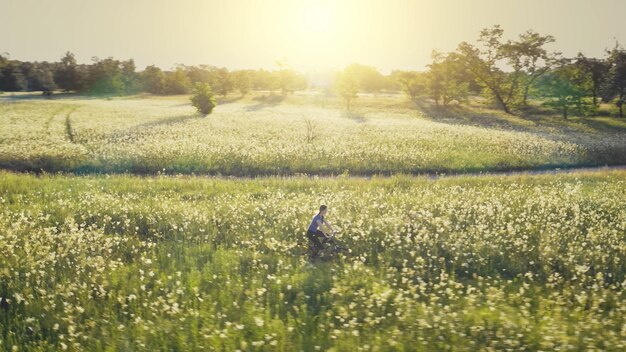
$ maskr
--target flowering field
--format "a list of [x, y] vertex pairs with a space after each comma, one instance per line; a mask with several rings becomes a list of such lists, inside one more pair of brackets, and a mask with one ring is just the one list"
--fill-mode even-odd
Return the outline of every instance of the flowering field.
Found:
[[[137, 350], [356, 351], [515, 350], [623, 351], [626, 347], [626, 212], [626, 171], [603, 171], [563, 175], [466, 177], [433, 180], [411, 177], [356, 179], [265, 178], [253, 180], [177, 177], [24, 175], [0, 172], [0, 350]], [[342, 229], [339, 237], [353, 252], [332, 262], [309, 264], [302, 255], [304, 230], [314, 210], [322, 202], [331, 205], [329, 218]], [[224, 119], [191, 121], [159, 130], [162, 136], [193, 132], [192, 126], [220, 126]], [[105, 134], [97, 135], [77, 119], [75, 139], [89, 141], [85, 135], [113, 138]], [[115, 148], [130, 153], [127, 144], [146, 143], [120, 137], [121, 142], [97, 149]], [[102, 130], [130, 130], [120, 113], [120, 121], [107, 125], [102, 119]], [[82, 146], [67, 147], [65, 155], [82, 155]], [[190, 153], [199, 143], [185, 146]], [[57, 129], [53, 118], [49, 128]]]
[[291, 97], [292, 102], [274, 104], [247, 98], [223, 103], [207, 118], [198, 118], [186, 97], [136, 97], [109, 100], [84, 98], [43, 100], [6, 98], [0, 105], [0, 167], [11, 170], [89, 172], [104, 172], [210, 174], [246, 176], [254, 175], [341, 174], [367, 175], [384, 173], [465, 172], [611, 164], [626, 164], [626, 124], [614, 119], [610, 121], [621, 133], [578, 126], [575, 132], [562, 130], [560, 126], [533, 127], [533, 122], [517, 119], [522, 128], [505, 128], [478, 124], [473, 126], [431, 117], [416, 109], [398, 108], [395, 101], [373, 100], [358, 112], [347, 114], [338, 106], [311, 98]]

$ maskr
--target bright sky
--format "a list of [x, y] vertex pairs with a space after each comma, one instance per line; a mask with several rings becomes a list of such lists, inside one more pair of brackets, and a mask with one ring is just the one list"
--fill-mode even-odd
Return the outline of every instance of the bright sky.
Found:
[[433, 49], [452, 51], [460, 41], [475, 41], [480, 28], [500, 23], [510, 37], [529, 29], [555, 36], [557, 41], [553, 48], [573, 57], [579, 50], [589, 55], [601, 56], [605, 48], [613, 46], [616, 39], [626, 44], [626, 27], [624, 20], [626, 0], [317, 0], [30, 0], [0, 0], [0, 52], [8, 52], [15, 60], [56, 61], [68, 50], [75, 52], [78, 62], [89, 62], [92, 56], [105, 57], [111, 56], [121, 59], [134, 58], [139, 68], [152, 63], [167, 69], [178, 63], [224, 66], [233, 69], [262, 67], [275, 70], [277, 60], [286, 58], [289, 65], [298, 70], [309, 71], [341, 68], [350, 63], [357, 62], [375, 66], [385, 72], [395, 69], [423, 69]]

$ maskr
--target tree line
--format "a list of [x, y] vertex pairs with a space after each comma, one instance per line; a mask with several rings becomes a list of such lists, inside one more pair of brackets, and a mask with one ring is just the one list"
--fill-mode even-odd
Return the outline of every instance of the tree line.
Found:
[[0, 56], [0, 91], [41, 91], [48, 95], [57, 90], [87, 94], [106, 95], [126, 95], [144, 92], [164, 95], [189, 93], [196, 83], [209, 84], [215, 93], [224, 96], [234, 91], [244, 95], [254, 89], [288, 94], [307, 87], [307, 80], [303, 75], [279, 63], [279, 69], [274, 71], [262, 70], [232, 70], [206, 65], [193, 66], [179, 65], [172, 70], [164, 70], [154, 65], [148, 66], [142, 71], [138, 71], [133, 60], [119, 60], [112, 58], [99, 59], [94, 57], [91, 64], [77, 64], [74, 54], [68, 52], [57, 62], [24, 62], [10, 59], [7, 54]]
[[[554, 37], [529, 30], [518, 35], [516, 39], [504, 40], [504, 31], [499, 25], [482, 29], [475, 43], [461, 42], [454, 51], [445, 53], [434, 51], [426, 71], [394, 71], [385, 76], [373, 67], [354, 63], [335, 75], [334, 90], [346, 101], [346, 107], [350, 109], [359, 92], [376, 93], [383, 91], [402, 91], [415, 102], [426, 97], [436, 105], [462, 104], [472, 96], [483, 96], [496, 107], [509, 114], [522, 112], [533, 107], [544, 106], [557, 111], [565, 118], [571, 115], [590, 116], [598, 114], [601, 103], [611, 103], [616, 106], [620, 117], [624, 116], [623, 107], [626, 97], [626, 51], [618, 43], [601, 58], [588, 57], [581, 53], [574, 57], [566, 58], [561, 53], [548, 50], [548, 45], [555, 42]], [[57, 89], [89, 94], [114, 94], [121, 95], [145, 92], [156, 94], [186, 94], [199, 83], [208, 85], [211, 92], [224, 96], [234, 91], [244, 95], [254, 89], [287, 94], [307, 88], [308, 82], [303, 75], [278, 62], [279, 69], [274, 71], [261, 70], [234, 70], [206, 65], [193, 66], [179, 65], [169, 71], [152, 65], [138, 72], [133, 60], [101, 59], [94, 57], [91, 64], [77, 64], [73, 54], [68, 52], [57, 62], [23, 62], [9, 59], [8, 55], [0, 55], [0, 91], [41, 91], [50, 93]]]
[[[471, 96], [482, 95], [500, 109], [509, 114], [521, 112], [535, 104], [555, 109], [566, 118], [572, 114], [583, 116], [592, 116], [597, 114], [601, 102], [615, 104], [622, 118], [624, 114], [623, 107], [626, 97], [626, 51], [618, 43], [601, 58], [586, 57], [582, 52], [572, 58], [563, 57], [561, 53], [548, 50], [547, 46], [556, 40], [551, 36], [540, 34], [531, 30], [522, 33], [514, 40], [503, 40], [503, 28], [497, 25], [481, 31], [476, 44], [461, 42], [455, 51], [447, 53], [433, 51], [432, 60], [425, 72], [407, 71], [394, 71], [386, 78], [372, 72], [373, 68], [356, 65], [349, 66], [337, 76], [336, 88], [345, 101], [348, 109], [359, 91], [374, 92], [385, 86], [399, 88], [414, 101], [428, 96], [436, 105], [447, 106], [453, 102], [463, 103]], [[389, 80], [396, 82], [390, 85]]]

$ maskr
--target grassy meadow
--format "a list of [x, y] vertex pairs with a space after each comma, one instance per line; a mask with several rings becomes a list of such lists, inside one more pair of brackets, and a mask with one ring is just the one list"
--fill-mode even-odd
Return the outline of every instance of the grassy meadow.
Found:
[[[626, 298], [623, 286], [626, 279], [626, 215], [622, 209], [626, 195], [626, 171], [602, 171], [561, 175], [462, 177], [433, 180], [406, 176], [366, 179], [344, 178], [264, 178], [249, 180], [180, 176], [91, 175], [83, 176], [0, 174], [0, 277], [0, 297], [8, 298], [0, 309], [0, 350], [170, 351], [179, 350], [306, 351], [325, 350], [344, 351], [523, 350], [620, 351], [626, 348]], [[302, 254], [304, 226], [319, 202], [332, 204], [330, 216], [342, 231], [338, 237], [350, 247], [352, 253], [333, 262], [310, 264]]]
[[338, 99], [316, 92], [286, 97], [259, 94], [247, 98], [225, 97], [214, 113], [204, 119], [197, 115], [186, 96], [165, 97], [139, 96], [106, 100], [75, 97], [48, 100], [5, 97], [0, 106], [0, 167], [10, 170], [83, 173], [100, 172], [125, 172], [143, 174], [167, 173], [228, 175], [241, 176], [312, 174], [336, 175], [346, 173], [351, 175], [485, 172], [626, 163], [626, 123], [620, 119], [605, 117], [564, 120], [557, 115], [518, 117], [502, 114], [486, 109], [477, 103], [472, 106], [443, 109], [428, 105], [416, 106], [401, 95], [360, 97], [351, 113], [347, 113]]
[[[316, 92], [282, 97], [267, 95], [223, 98], [214, 113], [205, 118], [196, 115], [186, 96], [158, 97], [145, 95], [107, 99], [73, 96], [44, 100], [26, 94], [0, 98], [0, 247], [0, 350], [13, 351], [458, 351], [623, 351], [626, 347], [626, 212], [626, 171], [608, 170], [539, 175], [423, 177], [412, 174], [508, 171], [626, 163], [625, 121], [608, 117], [562, 119], [549, 113], [514, 117], [485, 108], [477, 99], [467, 106], [443, 108], [412, 103], [396, 95], [360, 96], [352, 113], [344, 112], [341, 101]], [[352, 252], [331, 261], [310, 262], [306, 256], [305, 227], [321, 202], [330, 206], [330, 220], [341, 229], [338, 237]]]
[[625, 1], [441, 1], [320, 0], [50, 1], [0, 1], [0, 113], [0, 352], [626, 352], [626, 48]]

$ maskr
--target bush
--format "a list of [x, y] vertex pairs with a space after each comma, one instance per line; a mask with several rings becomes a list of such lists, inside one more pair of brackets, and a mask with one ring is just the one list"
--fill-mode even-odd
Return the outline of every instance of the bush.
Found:
[[210, 86], [208, 84], [199, 82], [194, 86], [193, 93], [191, 100], [192, 104], [201, 114], [206, 115], [210, 114], [215, 106], [217, 105]]

